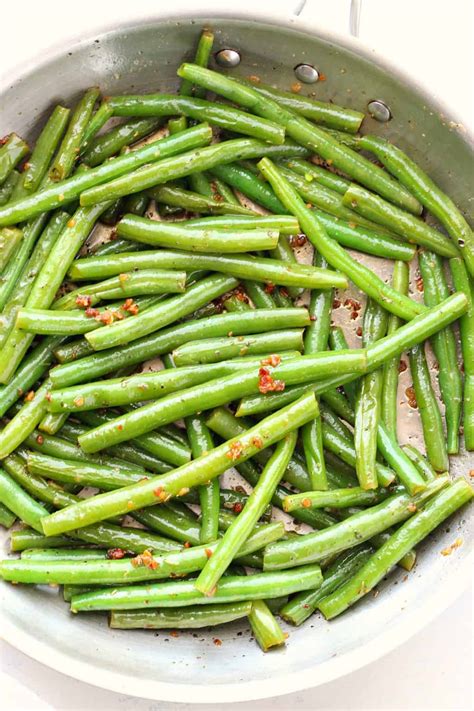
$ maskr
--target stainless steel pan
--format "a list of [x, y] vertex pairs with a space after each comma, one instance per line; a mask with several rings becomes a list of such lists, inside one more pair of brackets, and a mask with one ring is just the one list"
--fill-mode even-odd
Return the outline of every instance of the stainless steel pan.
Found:
[[[71, 617], [55, 589], [32, 590], [7, 584], [0, 585], [1, 632], [7, 641], [38, 660], [79, 679], [120, 692], [169, 701], [206, 702], [239, 701], [273, 696], [321, 684], [368, 664], [408, 638], [440, 612], [462, 591], [471, 573], [468, 512], [463, 511], [419, 548], [419, 562], [404, 585], [404, 573], [395, 572], [381, 585], [378, 597], [371, 596], [329, 625], [316, 616], [301, 628], [293, 629], [286, 649], [264, 655], [250, 639], [245, 625], [236, 625], [217, 631], [223, 646], [215, 646], [213, 631], [170, 637], [165, 633], [110, 631], [103, 617], [92, 615]], [[257, 74], [264, 80], [286, 89], [295, 81], [293, 68], [302, 62], [316, 66], [327, 78], [313, 87], [317, 97], [365, 110], [369, 100], [382, 99], [390, 108], [393, 117], [387, 124], [368, 118], [363, 129], [391, 138], [410, 153], [467, 213], [472, 189], [472, 150], [448, 110], [436, 103], [407, 77], [374, 57], [356, 41], [319, 32], [318, 27], [294, 17], [288, 20], [256, 19], [234, 13], [232, 18], [224, 13], [179, 16], [165, 13], [131, 27], [112, 27], [83, 40], [50, 53], [1, 89], [0, 136], [13, 128], [28, 137], [56, 99], [72, 102], [84, 88], [97, 83], [105, 93], [171, 90], [177, 88], [175, 69], [184, 58], [190, 58], [201, 26], [211, 26], [216, 33], [216, 49], [231, 48], [241, 53], [240, 75]], [[452, 470], [462, 475], [474, 467], [467, 454], [457, 457]], [[465, 543], [449, 557], [441, 556], [440, 550], [460, 536]], [[405, 437], [416, 435], [415, 419], [402, 412]]]

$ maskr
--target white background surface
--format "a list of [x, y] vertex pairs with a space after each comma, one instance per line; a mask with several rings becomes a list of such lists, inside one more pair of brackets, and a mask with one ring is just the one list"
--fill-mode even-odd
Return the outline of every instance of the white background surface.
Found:
[[[473, 707], [472, 670], [472, 588], [438, 619], [404, 645], [369, 667], [317, 689], [261, 702], [230, 705], [225, 708], [247, 711], [301, 709], [406, 710], [435, 709], [465, 710]], [[367, 44], [374, 47], [447, 102], [467, 126], [473, 126], [474, 109], [473, 90], [474, 80], [473, 33], [474, 11], [472, 0], [395, 0], [363, 0], [359, 36]], [[18, 1], [2, 5], [2, 27], [13, 31], [3, 31], [0, 46], [0, 69], [7, 72], [17, 63], [27, 61], [48, 46], [90, 31], [92, 26], [150, 15], [159, 8], [164, 0], [82, 0], [79, 4], [55, 0]], [[81, 711], [88, 709], [135, 711], [202, 711], [213, 707], [159, 703], [136, 699], [101, 690], [63, 676], [31, 660], [0, 641], [0, 707], [6, 711]], [[316, 18], [322, 27], [347, 33], [350, 0], [309, 0], [301, 16]], [[236, 8], [255, 10], [255, 0], [213, 0], [202, 4], [208, 7], [231, 9], [233, 2]], [[259, 7], [283, 14], [298, 4], [298, 0], [260, 0]], [[197, 0], [173, 0], [173, 7], [198, 9], [201, 3]]]

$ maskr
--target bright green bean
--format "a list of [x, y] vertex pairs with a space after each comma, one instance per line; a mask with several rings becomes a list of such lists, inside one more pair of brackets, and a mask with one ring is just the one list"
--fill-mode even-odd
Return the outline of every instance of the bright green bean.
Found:
[[375, 154], [388, 170], [440, 221], [462, 253], [471, 276], [474, 277], [474, 242], [472, 231], [461, 213], [454, 203], [429, 177], [422, 169], [397, 147], [380, 137], [372, 136], [364, 136], [359, 141], [359, 145]]
[[308, 312], [303, 309], [288, 309], [282, 310], [261, 309], [247, 313], [229, 314], [219, 314], [200, 321], [197, 320], [174, 326], [118, 349], [91, 355], [87, 359], [65, 364], [52, 369], [51, 374], [53, 384], [55, 388], [67, 386], [79, 382], [87, 381], [121, 367], [140, 363], [149, 358], [154, 358], [163, 353], [167, 353], [188, 341], [211, 337], [226, 336], [230, 331], [236, 335], [245, 335], [251, 332], [255, 333], [287, 327], [300, 327], [308, 324]]
[[86, 452], [98, 451], [103, 448], [145, 433], [160, 426], [197, 412], [228, 403], [241, 395], [256, 392], [262, 385], [262, 377], [269, 379], [269, 388], [283, 389], [285, 384], [298, 383], [313, 378], [322, 377], [331, 371], [341, 373], [363, 371], [366, 365], [365, 352], [360, 350], [337, 353], [323, 353], [291, 359], [282, 363], [272, 370], [268, 367], [263, 370], [254, 367], [236, 374], [212, 380], [203, 385], [198, 385], [176, 393], [172, 393], [113, 420], [79, 437], [79, 443]]
[[128, 172], [136, 168], [189, 149], [207, 144], [211, 139], [213, 131], [206, 125], [198, 125], [179, 134], [155, 141], [136, 150], [112, 159], [95, 168], [80, 172], [76, 171], [75, 175], [62, 181], [45, 187], [36, 193], [6, 205], [0, 209], [0, 227], [21, 222], [47, 210], [63, 206], [72, 201], [88, 188]]
[[449, 483], [448, 477], [439, 477], [436, 481], [430, 482], [427, 489], [414, 497], [410, 497], [406, 494], [396, 494], [386, 499], [380, 504], [361, 511], [338, 523], [323, 530], [271, 544], [266, 548], [264, 556], [264, 570], [275, 570], [320, 561], [329, 555], [336, 554], [360, 544], [397, 523], [405, 520], [411, 516], [415, 510], [441, 489]]
[[449, 462], [440, 409], [433, 387], [426, 359], [424, 343], [411, 348], [409, 355], [410, 367], [417, 408], [420, 415], [427, 456], [434, 469], [439, 472], [449, 471]]
[[459, 252], [450, 239], [437, 230], [431, 227], [422, 220], [391, 204], [357, 185], [352, 184], [345, 194], [342, 200], [343, 204], [349, 207], [359, 214], [390, 229], [411, 243], [417, 244], [427, 248], [442, 256], [449, 257], [458, 256]]
[[[447, 449], [448, 454], [456, 454], [459, 450], [459, 432], [461, 415], [462, 391], [463, 393], [462, 377], [458, 365], [458, 360], [455, 336], [451, 325], [431, 336], [431, 343], [439, 366], [438, 379], [441, 395], [445, 408], [445, 414]], [[434, 307], [449, 296], [449, 290], [446, 280], [441, 259], [435, 254], [421, 250], [418, 257], [419, 265], [424, 287], [424, 302], [429, 307]]]
[[464, 382], [463, 423], [465, 447], [467, 451], [474, 451], [474, 288], [470, 281], [463, 263], [460, 259], [452, 259], [450, 264], [454, 285], [458, 292], [464, 292], [469, 300], [469, 308], [466, 314], [462, 315], [459, 322], [460, 326], [461, 345], [464, 367]]
[[42, 532], [41, 519], [48, 515], [47, 509], [35, 500], [21, 487], [2, 469], [0, 469], [0, 502], [23, 521], [36, 530]]
[[273, 454], [264, 468], [259, 480], [242, 511], [228, 530], [227, 530], [195, 582], [196, 589], [205, 594], [211, 595], [216, 588], [222, 575], [239, 550], [248, 538], [254, 526], [270, 502], [273, 494], [287, 467], [296, 445], [296, 433], [292, 432], [277, 445]]
[[77, 159], [87, 126], [90, 120], [94, 106], [99, 95], [99, 90], [96, 88], [91, 88], [84, 95], [77, 105], [71, 117], [68, 127], [49, 172], [50, 178], [54, 181], [60, 181], [67, 177]]
[[344, 145], [327, 132], [319, 128], [305, 119], [284, 108], [268, 97], [263, 97], [255, 89], [242, 85], [230, 78], [204, 68], [189, 64], [182, 64], [178, 71], [178, 76], [186, 78], [239, 104], [268, 119], [277, 121], [285, 127], [286, 134], [302, 145], [315, 152], [326, 160], [332, 161], [333, 165], [357, 181], [404, 208], [417, 214], [422, 211], [418, 202], [406, 189], [402, 188], [381, 169], [377, 167], [348, 147]]
[[[394, 357], [383, 365], [383, 381], [381, 397], [381, 420], [395, 437], [397, 432], [398, 392], [399, 369], [400, 361], [399, 357]], [[393, 268], [392, 284], [393, 288], [407, 295], [409, 283], [409, 270], [407, 266], [404, 262], [396, 261]], [[402, 321], [396, 316], [391, 313], [388, 318], [387, 331], [387, 336], [393, 333], [402, 325]]]
[[410, 320], [425, 310], [423, 306], [394, 290], [370, 270], [354, 260], [333, 240], [327, 236], [324, 227], [319, 223], [316, 215], [309, 210], [298, 194], [276, 167], [267, 157], [260, 161], [259, 166], [284, 204], [297, 217], [302, 228], [321, 254], [330, 265], [346, 274], [364, 292], [385, 309], [406, 320]]
[[473, 498], [473, 492], [467, 481], [459, 479], [450, 486], [436, 495], [424, 508], [398, 529], [388, 540], [359, 570], [356, 574], [319, 604], [319, 608], [327, 619], [331, 619], [341, 613], [373, 588], [407, 552], [421, 541], [447, 518]]
[[259, 250], [272, 249], [278, 244], [279, 232], [255, 230], [248, 230], [241, 232], [186, 228], [176, 224], [171, 224], [132, 215], [127, 215], [120, 220], [117, 226], [117, 232], [119, 236], [124, 237], [154, 246], [190, 251], [207, 252], [218, 251], [224, 253], [231, 252], [243, 252]]
[[144, 586], [134, 586], [94, 592], [75, 597], [71, 600], [71, 611], [76, 612], [103, 609], [132, 609], [160, 607], [178, 607], [182, 605], [207, 604], [217, 602], [232, 602], [261, 599], [269, 597], [281, 596], [307, 589], [314, 588], [321, 584], [322, 578], [319, 565], [303, 566], [295, 571], [287, 571], [272, 573], [260, 573], [250, 576], [229, 576], [224, 578], [213, 596], [203, 595], [196, 590], [192, 581], [176, 581]]
[[237, 602], [205, 606], [189, 606], [181, 608], [158, 610], [131, 611], [125, 612], [117, 611], [111, 612], [109, 624], [112, 629], [196, 629], [224, 624], [246, 617], [250, 614], [254, 603], [250, 602]]
[[302, 338], [302, 330], [282, 330], [263, 334], [256, 334], [245, 336], [233, 336], [216, 339], [206, 339], [199, 341], [194, 341], [183, 345], [174, 350], [172, 355], [176, 366], [185, 366], [210, 363], [237, 357], [255, 355], [274, 352], [293, 351], [301, 351], [303, 347]]
[[168, 474], [152, 478], [138, 484], [113, 492], [97, 496], [56, 513], [43, 520], [43, 530], [48, 535], [54, 535], [75, 528], [78, 523], [84, 525], [105, 519], [110, 516], [153, 504], [176, 495], [187, 493], [186, 489], [205, 483], [218, 476], [228, 468], [230, 459], [237, 447], [241, 455], [238, 461], [244, 461], [254, 455], [261, 448], [256, 446], [255, 437], [263, 447], [270, 446], [313, 416], [316, 408], [313, 395], [301, 399], [296, 403], [263, 420], [236, 439], [232, 439], [196, 460], [190, 462]]

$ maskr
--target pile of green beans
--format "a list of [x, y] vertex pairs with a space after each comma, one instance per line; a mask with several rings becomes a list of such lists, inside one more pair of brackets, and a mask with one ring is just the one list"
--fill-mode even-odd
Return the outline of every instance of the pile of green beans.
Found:
[[[405, 153], [382, 137], [359, 135], [363, 112], [207, 69], [215, 37], [204, 29], [197, 44], [194, 63], [181, 65], [179, 93], [101, 97], [99, 87], [88, 88], [74, 107], [55, 106], [32, 147], [14, 132], [0, 143], [0, 526], [10, 529], [11, 556], [0, 561], [0, 578], [11, 583], [60, 585], [72, 612], [107, 611], [112, 629], [196, 629], [245, 619], [262, 651], [284, 645], [288, 635], [278, 620], [299, 626], [318, 609], [329, 621], [357, 602], [397, 565], [410, 572], [415, 564], [418, 543], [474, 496], [467, 480], [450, 478], [450, 458], [474, 449], [474, 244], [471, 230], [455, 204]], [[420, 422], [423, 437], [417, 447], [397, 433], [402, 355], [406, 352], [410, 367], [409, 406]], [[348, 305], [354, 320], [363, 314], [362, 347], [338, 324], [335, 312]], [[351, 250], [383, 259], [394, 265], [392, 279], [383, 279]], [[437, 399], [428, 340], [437, 363], [437, 378], [443, 408]], [[417, 256], [420, 276], [410, 285], [410, 264]], [[449, 236], [425, 219], [424, 209], [437, 219]], [[110, 239], [95, 229], [100, 222], [109, 227]], [[380, 163], [375, 166], [360, 150], [371, 152]], [[364, 294], [354, 301], [354, 287]]]

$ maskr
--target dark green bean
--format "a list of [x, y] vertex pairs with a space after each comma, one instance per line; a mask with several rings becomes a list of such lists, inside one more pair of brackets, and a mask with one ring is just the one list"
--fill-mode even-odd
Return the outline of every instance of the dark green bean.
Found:
[[[463, 387], [461, 374], [459, 370], [455, 336], [451, 325], [431, 336], [431, 343], [439, 366], [438, 373], [438, 379], [441, 395], [445, 408], [445, 415], [447, 447], [448, 454], [456, 454], [459, 450], [459, 433]], [[449, 296], [449, 291], [441, 259], [435, 254], [420, 250], [419, 255], [419, 265], [424, 287], [424, 302], [429, 308], [437, 305]]]

